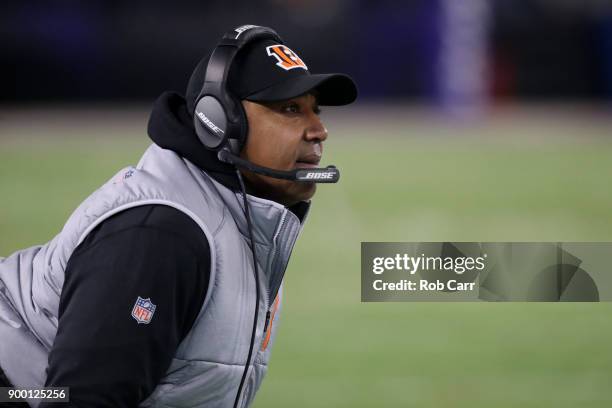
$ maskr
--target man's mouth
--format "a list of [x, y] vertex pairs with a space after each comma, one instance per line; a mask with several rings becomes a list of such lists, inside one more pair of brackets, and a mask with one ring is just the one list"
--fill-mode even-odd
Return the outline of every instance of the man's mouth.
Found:
[[315, 168], [319, 166], [319, 163], [321, 159], [321, 156], [317, 154], [310, 154], [301, 157], [296, 160], [296, 164], [295, 167], [298, 168]]

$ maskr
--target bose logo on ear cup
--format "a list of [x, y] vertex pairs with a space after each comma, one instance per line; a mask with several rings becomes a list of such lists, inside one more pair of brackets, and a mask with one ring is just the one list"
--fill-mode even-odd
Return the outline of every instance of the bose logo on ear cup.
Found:
[[197, 115], [204, 124], [210, 129], [217, 134], [222, 133], [226, 133], [220, 128], [216, 125], [207, 117], [201, 112], [197, 112]]

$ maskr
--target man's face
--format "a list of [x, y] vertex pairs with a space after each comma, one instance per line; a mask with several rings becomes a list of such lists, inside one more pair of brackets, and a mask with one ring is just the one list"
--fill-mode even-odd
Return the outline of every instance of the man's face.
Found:
[[[311, 93], [302, 96], [279, 102], [254, 103], [246, 100], [242, 102], [247, 115], [249, 129], [247, 142], [241, 153], [241, 157], [258, 165], [278, 170], [292, 170], [296, 168], [318, 167], [323, 151], [322, 143], [327, 137], [327, 131], [320, 120], [316, 98]], [[315, 194], [316, 184], [312, 182], [296, 182], [271, 178], [242, 170], [250, 191], [254, 194], [289, 206], [301, 201], [310, 199]]]

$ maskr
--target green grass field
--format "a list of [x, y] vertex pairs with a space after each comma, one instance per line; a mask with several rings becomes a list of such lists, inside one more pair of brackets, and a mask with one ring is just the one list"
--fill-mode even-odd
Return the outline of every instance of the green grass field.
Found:
[[[404, 116], [382, 129], [349, 118], [330, 115], [328, 126], [332, 136], [326, 145], [325, 162], [334, 163], [343, 171], [339, 185], [320, 186], [306, 227], [294, 253], [286, 277], [283, 315], [268, 375], [254, 406], [259, 407], [612, 407], [612, 304], [449, 303], [360, 303], [360, 241], [612, 241], [612, 134], [612, 121], [583, 119], [573, 120], [554, 115], [528, 120], [521, 116], [493, 119], [475, 126], [436, 122], [433, 117]], [[18, 249], [47, 241], [58, 232], [73, 209], [91, 192], [126, 164], [135, 164], [148, 142], [144, 134], [145, 123], [115, 124], [108, 135], [103, 120], [95, 124], [60, 125], [47, 139], [43, 124], [0, 125], [0, 257]]]

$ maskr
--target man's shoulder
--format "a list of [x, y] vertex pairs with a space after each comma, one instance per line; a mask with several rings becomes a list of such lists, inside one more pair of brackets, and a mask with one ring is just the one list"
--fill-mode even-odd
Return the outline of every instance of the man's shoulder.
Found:
[[102, 240], [115, 236], [138, 234], [140, 238], [150, 235], [161, 235], [171, 236], [190, 245], [199, 252], [204, 246], [208, 251], [209, 245], [206, 235], [197, 223], [186, 213], [170, 206], [161, 204], [145, 204], [123, 210], [102, 221], [86, 238], [82, 246], [91, 246]]

